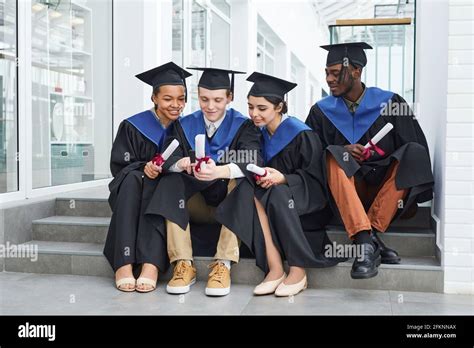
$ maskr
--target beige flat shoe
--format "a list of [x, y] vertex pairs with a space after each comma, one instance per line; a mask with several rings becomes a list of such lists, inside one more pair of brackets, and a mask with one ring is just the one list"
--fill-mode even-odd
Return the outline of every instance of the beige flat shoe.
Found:
[[[148, 278], [141, 277], [137, 279], [136, 286], [136, 291], [142, 293], [147, 293], [155, 290], [156, 288], [156, 281]], [[142, 290], [137, 287], [141, 285], [147, 285], [151, 286], [151, 288], [143, 290]]]
[[[132, 292], [136, 290], [136, 282], [135, 278], [130, 278], [130, 277], [128, 278], [123, 278], [116, 281], [116, 288], [121, 291], [126, 292]], [[123, 285], [133, 285], [133, 288], [122, 288]]]
[[295, 284], [288, 285], [283, 283], [283, 282], [279, 285], [275, 291], [275, 295], [279, 297], [284, 297], [293, 296], [306, 289], [307, 287], [307, 279], [306, 274], [303, 279], [299, 282]]
[[263, 282], [256, 286], [253, 292], [255, 296], [256, 295], [262, 295], [273, 294], [277, 288], [286, 278], [286, 273], [284, 273], [282, 277], [276, 280], [272, 281]]

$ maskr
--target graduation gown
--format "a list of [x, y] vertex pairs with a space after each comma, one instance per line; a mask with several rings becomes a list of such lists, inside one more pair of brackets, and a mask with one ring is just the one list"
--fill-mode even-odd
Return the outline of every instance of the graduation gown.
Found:
[[[274, 168], [286, 176], [287, 184], [278, 185], [265, 189], [257, 186], [256, 195], [265, 209], [269, 222], [273, 240], [280, 253], [290, 266], [307, 267], [328, 267], [337, 264], [340, 260], [324, 258], [324, 246], [330, 242], [324, 228], [329, 218], [327, 200], [321, 164], [323, 150], [319, 138], [310, 128], [297, 118], [290, 116], [281, 123], [271, 138], [266, 129], [262, 127], [263, 141], [263, 153], [266, 167]], [[265, 253], [265, 243], [255, 246], [263, 250], [255, 251], [256, 257], [265, 257], [263, 260], [257, 260], [257, 264], [265, 264], [262, 270], [267, 271], [267, 264]]]
[[104, 254], [115, 271], [122, 266], [129, 264], [137, 265], [145, 262], [154, 264], [161, 270], [166, 269], [167, 263], [166, 243], [161, 236], [149, 222], [144, 219], [144, 209], [155, 188], [160, 176], [153, 180], [146, 177], [143, 171], [145, 164], [153, 158], [157, 152], [160, 152], [166, 131], [156, 119], [153, 111], [147, 110], [122, 121], [112, 147], [110, 169], [114, 178], [109, 185], [110, 194], [109, 199], [109, 204], [113, 212], [104, 249]]
[[[201, 110], [180, 119], [170, 127], [170, 133], [165, 142], [165, 147], [175, 139], [181, 144], [163, 166], [165, 173], [160, 180], [144, 215], [161, 231], [166, 231], [162, 227], [165, 219], [170, 220], [185, 230], [189, 222], [189, 213], [183, 204], [197, 192], [201, 192], [208, 204], [216, 207], [215, 218], [217, 222], [226, 226], [240, 238], [247, 235], [246, 229], [253, 228], [256, 216], [254, 201], [254, 181], [251, 173], [246, 170], [247, 164], [251, 163], [264, 164], [261, 155], [261, 133], [249, 118], [232, 109], [228, 109], [222, 123], [211, 139], [206, 138], [206, 153], [219, 165], [224, 165], [231, 162], [236, 163], [245, 175], [245, 177], [236, 179], [236, 186], [228, 196], [227, 193], [229, 179], [219, 179], [211, 181], [201, 181], [186, 172], [173, 173], [167, 170], [181, 158], [190, 156], [190, 151], [195, 150], [195, 135], [200, 134], [206, 134], [204, 116]], [[232, 160], [232, 156], [221, 156], [227, 149], [238, 156], [242, 155], [238, 161]], [[251, 152], [254, 156], [245, 157]]]
[[[342, 97], [327, 96], [311, 108], [306, 123], [320, 136], [323, 147], [326, 151], [323, 162], [325, 176], [326, 172], [326, 154], [331, 153], [347, 176], [365, 180], [368, 185], [375, 186], [381, 185], [392, 162], [396, 160], [400, 163], [396, 176], [396, 183], [397, 189], [409, 189], [402, 211], [396, 215], [401, 216], [412, 206], [432, 199], [433, 178], [428, 146], [425, 137], [421, 128], [405, 100], [397, 94], [374, 87], [366, 88], [365, 94], [355, 113], [351, 114]], [[367, 160], [359, 163], [351, 156], [344, 155], [347, 151], [343, 146], [357, 143], [365, 146], [388, 122], [395, 127], [376, 144], [386, 153], [382, 156], [376, 152]], [[341, 217], [330, 194], [332, 208], [335, 213]]]

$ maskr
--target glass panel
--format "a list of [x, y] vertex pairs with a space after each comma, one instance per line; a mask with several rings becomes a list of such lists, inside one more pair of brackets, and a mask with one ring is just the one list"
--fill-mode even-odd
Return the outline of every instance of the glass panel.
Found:
[[263, 51], [259, 48], [257, 48], [257, 71], [264, 73], [264, 56]]
[[[296, 116], [296, 111], [298, 99], [296, 89], [294, 89], [288, 93], [288, 114], [291, 115]], [[298, 81], [298, 79], [297, 75], [298, 69], [296, 65], [292, 63], [291, 68], [291, 74], [290, 81]]]
[[259, 33], [257, 35], [257, 40], [258, 44], [262, 46], [263, 47], [264, 47], [265, 41], [263, 36]]
[[211, 27], [211, 49], [212, 55], [211, 62], [211, 66], [215, 67], [224, 68], [229, 68], [230, 62], [230, 24], [225, 21], [219, 16], [213, 12], [213, 17]]
[[265, 48], [268, 54], [272, 56], [274, 56], [274, 49], [273, 45], [271, 45], [267, 40], [265, 43]]
[[32, 116], [33, 136], [32, 141], [33, 167], [32, 179], [34, 188], [81, 182], [110, 177], [109, 168], [109, 157], [112, 140], [112, 49], [112, 13], [111, 0], [95, 1], [77, 1], [66, 0], [53, 2], [34, 1], [32, 8]]
[[[195, 1], [193, 1], [192, 8], [192, 21], [191, 28], [192, 26], [191, 41], [192, 39], [191, 48], [191, 66], [200, 66], [202, 67], [206, 66], [206, 54], [207, 36], [206, 38], [207, 15], [206, 10]], [[197, 86], [200, 74], [193, 74], [189, 88], [190, 94], [190, 98], [191, 110], [195, 110], [199, 108], [199, 105], [197, 97]]]
[[272, 58], [265, 54], [265, 73], [271, 75], [275, 74], [274, 73], [274, 62]]
[[228, 17], [230, 17], [231, 13], [231, 8], [229, 4], [226, 0], [211, 0], [211, 3], [215, 6], [224, 14]]
[[172, 26], [172, 52], [173, 62], [181, 66], [183, 65], [183, 0], [173, 0]]
[[16, 0], [0, 0], [0, 20], [2, 25], [0, 27], [0, 130], [0, 193], [10, 192], [18, 190], [18, 162], [17, 158], [18, 148], [18, 138], [17, 97], [17, 80], [16, 57], [17, 53], [16, 42], [17, 35], [16, 10]]
[[346, 26], [332, 26], [330, 32], [332, 37], [331, 42], [336, 43], [356, 41], [364, 41], [370, 44], [374, 48], [366, 51], [368, 63], [363, 72], [363, 81], [369, 86], [376, 86], [384, 89], [388, 89], [399, 94], [409, 102], [414, 100], [413, 90], [414, 82], [414, 61], [415, 57], [414, 52], [414, 20], [411, 24], [400, 25], [394, 24], [390, 25]]

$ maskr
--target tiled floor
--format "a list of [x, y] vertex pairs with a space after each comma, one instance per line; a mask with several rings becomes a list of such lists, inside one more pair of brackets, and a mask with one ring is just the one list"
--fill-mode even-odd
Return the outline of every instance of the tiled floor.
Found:
[[337, 289], [309, 289], [292, 298], [277, 298], [273, 296], [256, 297], [252, 295], [253, 286], [233, 284], [230, 295], [219, 298], [211, 298], [204, 295], [205, 283], [199, 282], [193, 286], [191, 292], [185, 295], [168, 295], [165, 290], [166, 282], [159, 282], [157, 290], [148, 294], [124, 293], [115, 289], [111, 280], [107, 278], [82, 276], [9, 273], [0, 273], [0, 314], [7, 315], [74, 315], [79, 314], [102, 315], [175, 315], [185, 314], [194, 315], [239, 315], [369, 315], [474, 315], [474, 296], [373, 290]]

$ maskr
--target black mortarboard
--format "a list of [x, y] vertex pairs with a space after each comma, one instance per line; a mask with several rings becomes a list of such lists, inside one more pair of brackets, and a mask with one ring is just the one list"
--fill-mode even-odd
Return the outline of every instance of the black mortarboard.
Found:
[[[202, 87], [210, 90], [225, 89], [229, 89], [232, 93], [232, 97], [233, 99], [234, 85], [234, 74], [245, 74], [245, 72], [236, 71], [224, 69], [212, 68], [189, 67], [186, 69], [198, 70], [203, 72], [198, 84], [198, 87]], [[231, 78], [229, 80], [229, 74], [231, 74]]]
[[257, 97], [275, 97], [284, 100], [285, 93], [286, 94], [297, 86], [297, 84], [281, 79], [268, 75], [257, 72], [253, 72], [246, 80], [254, 83], [249, 92], [249, 95]]
[[183, 85], [186, 89], [186, 83], [185, 79], [193, 74], [191, 74], [174, 63], [170, 62], [165, 64], [142, 73], [136, 75], [137, 78], [146, 83], [150, 85], [154, 88], [164, 85]]
[[364, 67], [367, 62], [367, 58], [364, 49], [372, 49], [371, 46], [364, 42], [354, 42], [350, 43], [345, 43], [329, 45], [324, 45], [320, 47], [328, 51], [326, 66], [329, 66], [342, 63], [344, 58], [348, 58], [350, 63], [355, 66]]
[[137, 78], [155, 88], [162, 85], [185, 85], [185, 79], [193, 74], [191, 74], [174, 63], [170, 62], [165, 64], [142, 73], [136, 75]]

